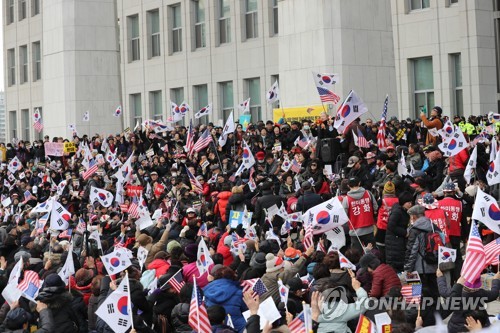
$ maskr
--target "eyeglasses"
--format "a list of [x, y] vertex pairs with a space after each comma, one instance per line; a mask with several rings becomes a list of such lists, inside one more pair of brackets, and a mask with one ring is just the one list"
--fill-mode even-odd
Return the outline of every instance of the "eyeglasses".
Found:
[[317, 167], [317, 164], [311, 164], [311, 167]]

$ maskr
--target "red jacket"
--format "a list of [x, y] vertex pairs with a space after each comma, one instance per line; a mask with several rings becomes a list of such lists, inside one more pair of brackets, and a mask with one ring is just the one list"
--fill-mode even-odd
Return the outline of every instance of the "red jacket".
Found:
[[155, 269], [155, 276], [158, 278], [165, 274], [168, 270], [171, 264], [167, 261], [162, 259], [154, 259], [147, 267], [147, 269]]
[[224, 245], [217, 248], [217, 253], [221, 254], [223, 257], [223, 264], [224, 266], [228, 266], [232, 264], [234, 259], [232, 253], [230, 252], [230, 248]]
[[233, 193], [229, 191], [225, 191], [220, 193], [219, 193], [217, 197], [218, 199], [216, 205], [215, 203], [214, 212], [215, 215], [220, 214], [222, 222], [226, 222], [226, 207], [228, 203], [228, 201], [232, 194]]
[[209, 186], [208, 182], [204, 182], [203, 187], [202, 194], [206, 201], [209, 202], [211, 198], [211, 193], [210, 184]]
[[450, 175], [451, 174], [458, 170], [465, 170], [467, 164], [467, 160], [469, 156], [468, 151], [467, 149], [464, 149], [461, 151], [456, 155], [450, 157], [449, 160], [449, 165], [448, 170]]
[[379, 298], [387, 295], [391, 288], [396, 287], [401, 288], [401, 283], [399, 278], [397, 274], [392, 267], [386, 264], [382, 263], [372, 272], [372, 286], [371, 290], [369, 294], [372, 297]]

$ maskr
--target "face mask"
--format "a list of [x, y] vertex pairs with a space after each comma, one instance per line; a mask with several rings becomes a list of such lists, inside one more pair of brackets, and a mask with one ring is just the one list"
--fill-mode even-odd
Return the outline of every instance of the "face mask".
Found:
[[176, 177], [177, 175], [176, 171], [175, 173], [174, 171], [172, 174], [173, 177]]
[[303, 129], [307, 131], [311, 128], [308, 126], [304, 126]]
[[182, 163], [186, 163], [187, 160], [186, 159], [182, 159], [181, 161]]

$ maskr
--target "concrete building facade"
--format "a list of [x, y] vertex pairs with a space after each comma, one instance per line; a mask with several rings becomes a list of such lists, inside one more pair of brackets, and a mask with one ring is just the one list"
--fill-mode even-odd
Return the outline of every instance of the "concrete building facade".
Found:
[[[167, 119], [171, 114], [171, 101], [178, 104], [186, 101], [194, 110], [184, 121], [185, 125], [195, 112], [210, 103], [214, 106], [212, 114], [199, 120], [222, 124], [237, 104], [249, 97], [252, 121], [272, 119], [272, 106], [266, 103], [266, 90], [279, 79], [282, 107], [318, 105], [320, 101], [312, 77], [312, 71], [338, 73], [340, 80], [334, 91], [343, 98], [353, 88], [371, 110], [367, 117], [379, 118], [386, 94], [390, 97], [389, 116], [414, 117], [421, 105], [442, 105], [446, 114], [467, 114], [498, 110], [498, 35], [498, 0], [349, 0], [77, 0], [5, 0], [4, 5], [4, 44], [7, 111], [7, 138], [20, 137], [34, 138], [31, 115], [35, 108], [41, 108], [46, 133], [50, 135], [69, 135], [68, 124], [75, 124], [80, 133], [115, 132], [147, 119]], [[123, 105], [123, 118], [113, 118], [112, 114], [117, 105]], [[90, 124], [82, 122], [83, 113], [88, 110], [91, 118]], [[332, 105], [328, 109], [332, 116], [337, 108]]]
[[5, 94], [2, 90], [2, 92], [0, 92], [0, 142], [5, 142], [6, 140], [6, 119], [5, 98]]
[[398, 82], [398, 115], [403, 116], [417, 117], [422, 106], [426, 105], [429, 111], [434, 105], [441, 105], [446, 115], [478, 115], [498, 110], [498, 81], [499, 75], [497, 59], [499, 55], [498, 31], [499, 27], [498, 22], [500, 6], [500, 0], [474, 0], [470, 1], [458, 0], [411, 0], [407, 1], [391, 0], [395, 63]]

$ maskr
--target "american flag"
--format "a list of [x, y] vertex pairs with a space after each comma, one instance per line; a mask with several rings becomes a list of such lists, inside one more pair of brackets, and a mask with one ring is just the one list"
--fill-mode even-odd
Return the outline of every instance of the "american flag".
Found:
[[206, 224], [204, 223], [202, 223], [198, 231], [198, 232], [197, 236], [208, 237], [208, 233]]
[[185, 283], [183, 280], [182, 274], [182, 270], [180, 270], [170, 278], [166, 283], [170, 284], [171, 287], [178, 293], [180, 293], [180, 291], [185, 284]]
[[125, 236], [119, 236], [118, 238], [117, 236], [113, 245], [115, 249], [118, 248], [125, 248]]
[[239, 249], [241, 246], [245, 246], [246, 248], [246, 243], [247, 239], [239, 236], [239, 235], [234, 232], [231, 234], [232, 240], [232, 244], [235, 249]]
[[121, 212], [126, 213], [128, 212], [129, 208], [127, 204], [121, 204], [119, 205]]
[[305, 321], [304, 316], [304, 311], [299, 314], [298, 316], [291, 321], [289, 325], [289, 329], [291, 333], [306, 333]]
[[198, 152], [207, 147], [213, 140], [211, 135], [208, 129], [206, 129], [199, 138], [194, 145], [192, 149], [193, 151]]
[[76, 232], [82, 233], [83, 234], [87, 229], [86, 224], [82, 218], [79, 218], [79, 221], [76, 227]]
[[190, 156], [194, 145], [194, 131], [192, 123], [192, 118], [190, 121], [189, 127], [187, 132], [186, 145], [185, 147], [188, 154]]
[[368, 142], [359, 128], [358, 126], [357, 131], [357, 146], [360, 148], [370, 148], [370, 143]]
[[172, 211], [171, 218], [172, 221], [178, 221], [179, 212], [178, 207], [178, 203], [176, 203]]
[[305, 231], [303, 243], [304, 246], [306, 250], [307, 249], [313, 245], [313, 228], [312, 223], [307, 223], [305, 226]]
[[293, 159], [291, 163], [291, 170], [296, 173], [299, 173], [300, 172], [301, 166], [297, 160]]
[[92, 176], [97, 171], [99, 167], [98, 163], [94, 160], [91, 160], [89, 166], [89, 168], [84, 172], [82, 176], [84, 180], [86, 180]]
[[267, 292], [268, 291], [262, 280], [259, 278], [255, 278], [253, 279], [245, 280], [241, 281], [242, 291], [244, 293], [250, 290], [251, 290], [257, 294], [257, 295], [261, 296]]
[[24, 270], [24, 278], [21, 283], [18, 284], [17, 288], [22, 291], [23, 291], [23, 294], [34, 300], [35, 297], [40, 287], [40, 280], [38, 275], [39, 274], [35, 272], [30, 270], [26, 270], [25, 272]]
[[192, 190], [198, 194], [203, 192], [203, 187], [201, 184], [194, 176], [189, 170], [186, 166], [186, 171], [189, 178]]
[[466, 251], [466, 257], [462, 268], [461, 275], [465, 280], [465, 281], [472, 282], [476, 281], [479, 278], [482, 271], [485, 266], [485, 252], [480, 235], [478, 231], [477, 224], [473, 221], [471, 224], [471, 229]]
[[321, 102], [325, 103], [327, 102], [331, 102], [335, 104], [339, 102], [340, 98], [340, 97], [331, 91], [325, 88], [321, 87], [317, 87], [317, 90], [320, 97]]
[[319, 241], [321, 242], [318, 242], [316, 249], [317, 252], [320, 252], [327, 253], [323, 242]]
[[486, 257], [485, 261], [485, 265], [498, 265], [499, 261], [500, 249], [500, 238], [498, 238], [484, 246], [485, 255]]
[[196, 332], [201, 333], [211, 333], [212, 331], [206, 308], [205, 308], [200, 291], [196, 284], [196, 278], [193, 278], [194, 283], [191, 301], [190, 306], [188, 319], [188, 323]]
[[388, 96], [387, 94], [384, 104], [384, 106], [382, 114], [378, 131], [377, 136], [377, 142], [378, 148], [380, 151], [384, 151], [387, 149], [386, 134], [386, 122], [388, 106]]
[[128, 213], [130, 217], [135, 218], [139, 218], [139, 206], [137, 200], [137, 198], [134, 198], [132, 202], [128, 208]]
[[64, 230], [64, 231], [60, 233], [58, 237], [61, 238], [71, 239], [71, 234], [72, 236], [73, 229], [69, 228], [70, 229]]
[[422, 293], [422, 284], [413, 284], [411, 285], [406, 285], [401, 288], [401, 293], [405, 300], [408, 304], [412, 303], [419, 304], [421, 299]]
[[39, 109], [35, 109], [33, 116], [33, 126], [35, 130], [39, 133], [43, 130], [43, 125], [41, 115]]

